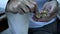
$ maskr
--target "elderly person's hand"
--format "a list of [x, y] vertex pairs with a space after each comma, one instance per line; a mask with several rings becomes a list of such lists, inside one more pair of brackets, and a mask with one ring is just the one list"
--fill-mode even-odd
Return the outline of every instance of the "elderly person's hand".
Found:
[[46, 22], [52, 19], [53, 18], [55, 18], [57, 14], [58, 10], [58, 6], [56, 1], [49, 1], [51, 2], [46, 2], [43, 7], [41, 12], [39, 13], [44, 13], [44, 10], [49, 11], [46, 13], [48, 13], [46, 17], [45, 18], [41, 18], [37, 20], [41, 22]]
[[11, 0], [7, 5], [6, 10], [7, 12], [16, 13], [25, 14], [26, 13], [33, 12], [36, 6], [36, 4], [34, 0]]

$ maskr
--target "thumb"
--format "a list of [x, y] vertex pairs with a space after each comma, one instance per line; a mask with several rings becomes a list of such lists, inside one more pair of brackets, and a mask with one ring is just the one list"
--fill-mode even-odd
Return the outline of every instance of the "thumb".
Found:
[[55, 12], [56, 8], [57, 7], [51, 7], [51, 10], [48, 12], [51, 13]]

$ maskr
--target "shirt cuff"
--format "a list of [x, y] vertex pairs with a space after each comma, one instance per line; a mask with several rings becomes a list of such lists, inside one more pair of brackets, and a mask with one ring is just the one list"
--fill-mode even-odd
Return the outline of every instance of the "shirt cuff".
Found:
[[0, 0], [0, 14], [4, 12], [5, 12], [5, 10], [8, 0]]

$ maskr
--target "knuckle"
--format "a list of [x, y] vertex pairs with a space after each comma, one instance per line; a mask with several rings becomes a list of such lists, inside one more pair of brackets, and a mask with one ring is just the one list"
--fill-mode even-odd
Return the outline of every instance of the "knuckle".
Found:
[[12, 7], [14, 6], [8, 6], [7, 8], [7, 12], [16, 13], [18, 13], [13, 9], [16, 9]]

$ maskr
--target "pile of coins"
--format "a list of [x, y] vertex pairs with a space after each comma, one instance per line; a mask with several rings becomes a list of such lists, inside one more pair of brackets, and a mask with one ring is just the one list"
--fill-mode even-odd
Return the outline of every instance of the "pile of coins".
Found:
[[43, 13], [40, 13], [38, 12], [34, 15], [38, 18], [43, 18], [47, 16], [48, 15], [48, 11], [44, 10]]

